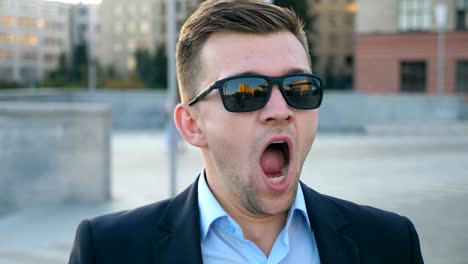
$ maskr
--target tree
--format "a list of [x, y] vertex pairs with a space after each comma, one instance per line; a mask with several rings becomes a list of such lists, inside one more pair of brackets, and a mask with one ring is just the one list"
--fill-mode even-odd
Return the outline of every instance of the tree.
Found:
[[154, 79], [154, 71], [152, 61], [152, 57], [147, 48], [139, 48], [135, 51], [136, 69], [136, 73], [140, 80], [144, 82], [146, 87], [150, 87], [153, 85]]
[[167, 88], [168, 85], [167, 80], [167, 57], [166, 50], [164, 45], [159, 45], [156, 50], [156, 53], [153, 60], [153, 63], [155, 71], [155, 76], [154, 83], [156, 87], [160, 87]]
[[72, 55], [72, 60], [70, 72], [70, 81], [74, 82], [78, 82], [84, 84], [86, 81], [87, 72], [88, 64], [88, 54], [86, 44], [82, 43], [77, 45], [76, 44], [73, 48]]

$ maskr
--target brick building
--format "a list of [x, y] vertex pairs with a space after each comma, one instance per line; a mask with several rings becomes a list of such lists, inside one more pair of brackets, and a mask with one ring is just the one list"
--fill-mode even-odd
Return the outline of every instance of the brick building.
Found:
[[[368, 0], [358, 0], [359, 10], [357, 14], [356, 29], [356, 35], [355, 90], [367, 92], [386, 93], [413, 92], [434, 94], [439, 92], [444, 93], [459, 93], [468, 94], [468, 0], [398, 0], [382, 0], [378, 1]], [[445, 2], [447, 9], [447, 17], [442, 36], [442, 41], [439, 41], [439, 27], [437, 26], [434, 8], [440, 2]], [[443, 70], [442, 75], [437, 71], [440, 66]], [[442, 49], [442, 53], [438, 53], [439, 45]], [[440, 54], [445, 59], [439, 60]], [[438, 87], [439, 78], [441, 83]]]

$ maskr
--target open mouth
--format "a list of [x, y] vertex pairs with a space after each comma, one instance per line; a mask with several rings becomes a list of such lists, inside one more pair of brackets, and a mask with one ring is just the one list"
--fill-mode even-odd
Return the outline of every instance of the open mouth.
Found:
[[278, 184], [282, 183], [285, 179], [287, 170], [289, 163], [289, 144], [285, 141], [276, 141], [269, 144], [262, 155], [260, 162], [262, 169], [264, 173], [270, 181], [270, 182], [274, 184]]

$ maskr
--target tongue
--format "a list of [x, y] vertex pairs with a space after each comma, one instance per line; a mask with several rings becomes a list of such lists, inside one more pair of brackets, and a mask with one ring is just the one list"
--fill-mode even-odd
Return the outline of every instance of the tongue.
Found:
[[267, 148], [265, 152], [264, 152], [260, 162], [263, 170], [266, 175], [269, 176], [275, 176], [281, 173], [281, 171], [285, 164], [285, 157], [282, 151], [272, 148]]

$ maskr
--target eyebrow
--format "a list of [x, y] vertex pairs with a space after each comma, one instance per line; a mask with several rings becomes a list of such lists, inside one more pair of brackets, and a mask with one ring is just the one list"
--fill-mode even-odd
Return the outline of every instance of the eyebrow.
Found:
[[[311, 71], [307, 69], [298, 68], [294, 68], [289, 70], [285, 73], [281, 75], [283, 75], [301, 73], [311, 73]], [[255, 71], [245, 71], [243, 72], [237, 73], [227, 76], [228, 77], [236, 76], [249, 75], [265, 75]]]

